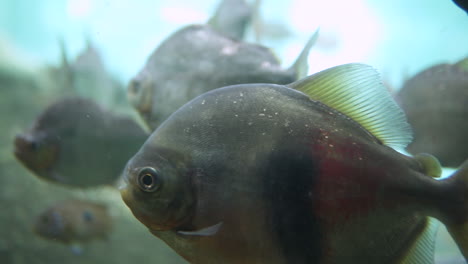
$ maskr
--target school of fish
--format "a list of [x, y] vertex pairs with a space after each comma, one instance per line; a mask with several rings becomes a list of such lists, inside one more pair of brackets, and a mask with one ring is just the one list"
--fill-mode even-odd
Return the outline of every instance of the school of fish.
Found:
[[[245, 40], [250, 26], [257, 40], [262, 37], [261, 27], [267, 33], [269, 25], [261, 21], [259, 15], [260, 1], [222, 0], [206, 23], [186, 25], [172, 33], [156, 47], [138, 73], [129, 80], [124, 97], [124, 87], [107, 73], [98, 51], [88, 39], [86, 49], [73, 61], [69, 60], [61, 40], [61, 66], [48, 69], [52, 80], [51, 88], [57, 95], [31, 125], [15, 136], [13, 153], [19, 163], [40, 179], [66, 188], [89, 189], [106, 186], [120, 192], [123, 202], [137, 220], [191, 264], [388, 263], [434, 263], [435, 240], [440, 221], [445, 226], [466, 260], [468, 256], [468, 112], [468, 58], [455, 63], [434, 65], [408, 79], [400, 90], [392, 96], [373, 67], [358, 62], [339, 65], [308, 76], [308, 56], [319, 36], [319, 29], [313, 33], [292, 65], [285, 69], [270, 48]], [[51, 205], [36, 217], [32, 230], [40, 237], [69, 245], [75, 254], [82, 254], [82, 245], [95, 240], [106, 240], [112, 233], [115, 220], [105, 204], [93, 200], [71, 198]], [[450, 176], [440, 180], [443, 167], [457, 168]], [[124, 110], [131, 105], [141, 120]], [[453, 1], [462, 9], [467, 9], [464, 1]]]

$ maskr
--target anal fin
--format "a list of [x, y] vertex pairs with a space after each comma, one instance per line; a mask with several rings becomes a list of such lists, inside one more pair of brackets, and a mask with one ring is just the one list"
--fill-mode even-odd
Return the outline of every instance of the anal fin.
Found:
[[425, 221], [425, 226], [423, 230], [418, 238], [409, 249], [405, 255], [400, 263], [403, 264], [427, 264], [434, 263], [435, 243], [439, 222], [433, 218], [427, 217]]

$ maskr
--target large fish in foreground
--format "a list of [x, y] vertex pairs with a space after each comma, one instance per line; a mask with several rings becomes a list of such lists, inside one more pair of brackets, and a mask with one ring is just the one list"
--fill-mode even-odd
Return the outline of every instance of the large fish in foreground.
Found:
[[284, 84], [291, 83], [307, 73], [307, 59], [309, 51], [315, 42], [318, 33], [314, 34], [303, 50], [294, 64], [288, 69], [282, 68], [278, 61], [269, 49], [259, 45], [252, 44], [229, 38], [207, 25], [193, 25], [182, 28], [163, 41], [148, 59], [143, 69], [133, 78], [128, 87], [128, 99], [145, 121], [149, 127], [153, 130], [171, 114], [188, 101], [203, 93], [213, 89], [229, 85], [247, 83], [275, 83]]
[[54, 182], [70, 186], [89, 187], [100, 185], [111, 185], [116, 183], [120, 176], [126, 162], [141, 146], [148, 136], [138, 124], [129, 117], [120, 115], [102, 108], [90, 99], [72, 98], [62, 99], [48, 107], [37, 119], [30, 130], [25, 133], [16, 136], [14, 153], [18, 160], [38, 177]]
[[361, 64], [347, 64], [326, 70], [288, 85], [258, 84], [235, 85], [214, 90], [197, 97], [172, 114], [150, 137], [139, 151], [128, 163], [124, 172], [124, 184], [121, 188], [122, 197], [137, 219], [188, 261], [195, 264], [228, 263], [432, 263], [434, 256], [434, 239], [436, 228], [433, 217], [442, 221], [455, 239], [464, 255], [468, 257], [468, 162], [449, 178], [440, 181], [433, 178], [440, 175], [440, 166], [435, 158], [425, 153], [411, 158], [391, 148], [403, 148], [411, 139], [410, 129], [402, 112], [381, 84], [377, 73], [371, 67]]
[[412, 125], [414, 132], [414, 141], [409, 144], [408, 149], [410, 153], [428, 152], [438, 157], [443, 166], [455, 167], [459, 166], [464, 160], [468, 159], [468, 57], [455, 64], [441, 64], [435, 65], [420, 72], [405, 82], [404, 86], [400, 90], [397, 95], [400, 103], [408, 118], [408, 122]]

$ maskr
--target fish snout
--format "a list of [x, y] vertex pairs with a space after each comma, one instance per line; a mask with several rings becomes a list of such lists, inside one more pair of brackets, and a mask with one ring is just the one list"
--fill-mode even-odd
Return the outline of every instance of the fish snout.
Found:
[[14, 153], [17, 158], [22, 159], [24, 158], [24, 156], [33, 151], [36, 151], [38, 148], [38, 143], [31, 136], [22, 134], [17, 134], [14, 140], [14, 145], [15, 145], [14, 149]]
[[34, 135], [28, 134], [18, 134], [14, 140], [14, 154], [19, 161], [26, 167], [36, 173], [40, 173], [42, 170], [51, 168], [57, 160], [58, 156], [59, 145], [51, 143], [45, 143], [40, 137], [39, 139], [35, 133]]

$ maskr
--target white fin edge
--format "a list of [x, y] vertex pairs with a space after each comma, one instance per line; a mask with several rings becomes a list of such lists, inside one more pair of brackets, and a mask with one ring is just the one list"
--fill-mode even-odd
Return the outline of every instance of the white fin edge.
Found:
[[358, 123], [377, 138], [384, 144], [396, 149], [403, 149], [412, 141], [412, 130], [406, 119], [404, 112], [393, 99], [389, 92], [383, 85], [377, 71], [369, 65], [357, 63], [351, 63], [333, 67], [317, 73], [288, 85], [290, 87], [300, 91], [308, 95], [311, 99], [316, 100], [344, 114]]
[[189, 236], [211, 236], [216, 234], [219, 230], [223, 223], [224, 222], [219, 222], [219, 223], [209, 227], [203, 228], [199, 230], [191, 231], [177, 231], [178, 234]]

